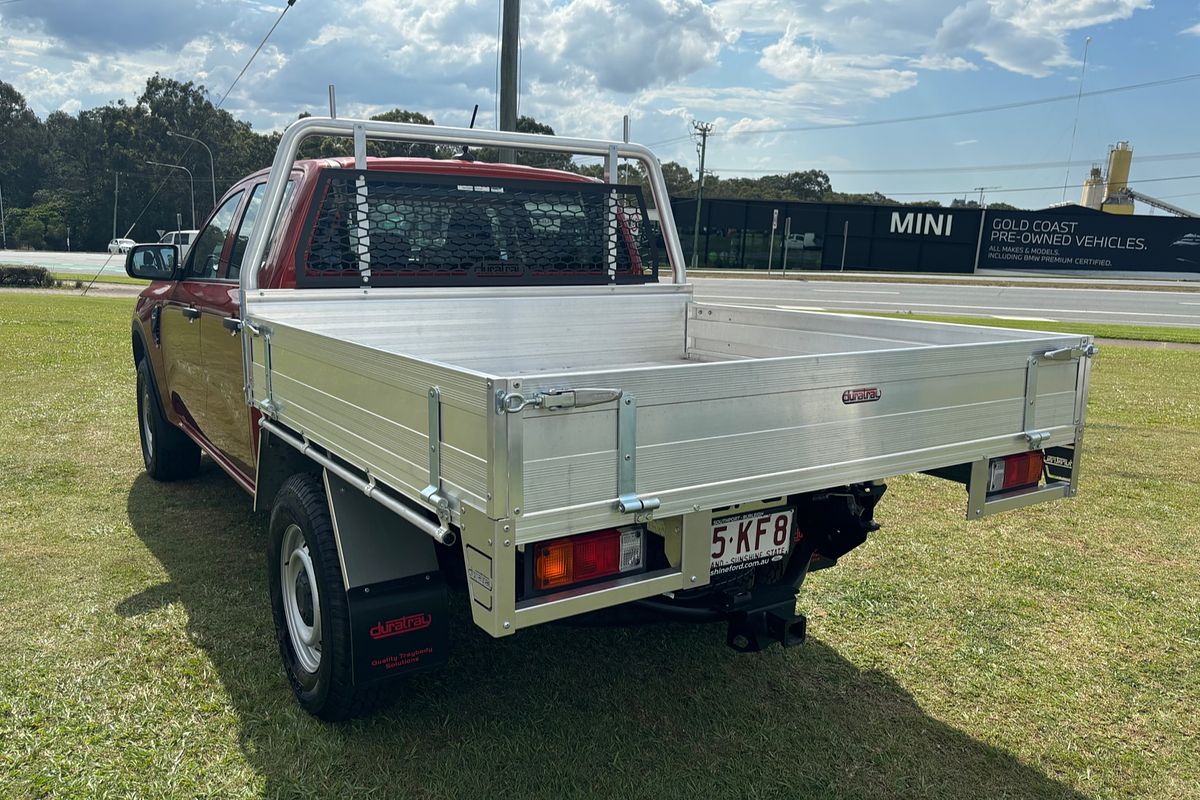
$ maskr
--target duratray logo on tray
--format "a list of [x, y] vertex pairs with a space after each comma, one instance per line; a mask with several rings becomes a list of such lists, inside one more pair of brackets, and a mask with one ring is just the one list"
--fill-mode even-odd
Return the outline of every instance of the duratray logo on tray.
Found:
[[881, 391], [875, 387], [844, 390], [841, 401], [845, 404], [851, 404], [878, 401], [881, 397]]

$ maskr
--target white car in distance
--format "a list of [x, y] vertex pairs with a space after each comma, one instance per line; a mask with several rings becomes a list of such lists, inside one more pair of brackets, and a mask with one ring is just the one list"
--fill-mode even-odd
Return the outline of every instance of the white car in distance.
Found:
[[134, 240], [126, 238], [118, 238], [110, 240], [107, 249], [110, 254], [126, 254], [132, 246], [136, 243]]
[[158, 243], [175, 244], [180, 245], [182, 251], [184, 254], [199, 232], [198, 230], [178, 230], [165, 233], [160, 239]]

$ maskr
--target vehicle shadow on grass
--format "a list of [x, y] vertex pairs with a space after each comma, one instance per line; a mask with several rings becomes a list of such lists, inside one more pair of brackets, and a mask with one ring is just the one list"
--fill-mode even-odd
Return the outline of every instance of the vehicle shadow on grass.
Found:
[[265, 517], [250, 513], [248, 499], [209, 462], [196, 481], [167, 486], [140, 475], [128, 494], [128, 514], [134, 530], [171, 577], [121, 602], [116, 611], [130, 617], [176, 601], [186, 607], [190, 639], [211, 658], [239, 718], [242, 755], [265, 780], [268, 796], [507, 797], [733, 798], [752, 797], [1082, 797], [1017, 759], [926, 715], [907, 692], [884, 672], [861, 669], [815, 638], [802, 647], [741, 656], [725, 647], [723, 626], [661, 623], [618, 628], [550, 624], [495, 641], [474, 627], [464, 600], [453, 601], [452, 657], [445, 670], [408, 679], [395, 705], [366, 719], [335, 727], [311, 719], [295, 706], [281, 668], [271, 625], [265, 578]]

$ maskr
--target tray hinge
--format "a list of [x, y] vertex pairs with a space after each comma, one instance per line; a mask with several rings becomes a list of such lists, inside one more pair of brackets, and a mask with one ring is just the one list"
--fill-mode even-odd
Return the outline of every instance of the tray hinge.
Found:
[[443, 528], [449, 527], [452, 504], [452, 498], [441, 490], [441, 437], [440, 414], [440, 387], [434, 386], [428, 390], [428, 435], [429, 449], [428, 453], [429, 483], [421, 492], [422, 498], [432, 505]]
[[648, 518], [651, 512], [660, 507], [660, 500], [655, 497], [640, 497], [636, 491], [636, 433], [637, 405], [636, 398], [630, 395], [623, 395], [618, 406], [617, 421], [617, 499], [616, 506], [620, 513], [642, 515]]
[[268, 416], [275, 417], [280, 409], [273, 399], [273, 369], [271, 339], [272, 332], [270, 328], [265, 326], [254, 327], [246, 323], [251, 333], [263, 340], [264, 367], [265, 377], [264, 382], [265, 398], [258, 403], [259, 408]]

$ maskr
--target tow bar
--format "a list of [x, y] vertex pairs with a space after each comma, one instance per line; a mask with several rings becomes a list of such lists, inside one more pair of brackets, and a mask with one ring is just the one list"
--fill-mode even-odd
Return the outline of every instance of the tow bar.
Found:
[[774, 642], [789, 647], [803, 644], [806, 636], [806, 617], [795, 613], [795, 599], [788, 602], [760, 610], [745, 612], [736, 612], [729, 617], [726, 645], [739, 652], [746, 653], [758, 652]]

